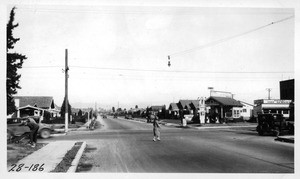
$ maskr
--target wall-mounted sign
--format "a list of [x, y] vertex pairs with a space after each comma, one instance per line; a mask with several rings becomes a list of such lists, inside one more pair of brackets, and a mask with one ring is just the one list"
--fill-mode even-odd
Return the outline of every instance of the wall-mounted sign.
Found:
[[232, 98], [232, 93], [228, 92], [218, 91], [211, 91], [211, 96], [220, 97]]
[[264, 104], [288, 104], [292, 102], [292, 100], [287, 100], [273, 99], [261, 99], [259, 100], [255, 100], [254, 103], [255, 104], [259, 105]]

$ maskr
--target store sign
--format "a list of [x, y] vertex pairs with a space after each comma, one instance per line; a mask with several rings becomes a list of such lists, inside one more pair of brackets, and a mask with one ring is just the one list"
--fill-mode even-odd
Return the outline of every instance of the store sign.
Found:
[[259, 105], [264, 104], [287, 104], [291, 103], [291, 100], [287, 100], [273, 99], [267, 100], [269, 99], [262, 99], [260, 100], [255, 100], [254, 103], [255, 104]]
[[232, 93], [228, 92], [216, 91], [211, 91], [211, 96], [220, 97], [232, 98]]

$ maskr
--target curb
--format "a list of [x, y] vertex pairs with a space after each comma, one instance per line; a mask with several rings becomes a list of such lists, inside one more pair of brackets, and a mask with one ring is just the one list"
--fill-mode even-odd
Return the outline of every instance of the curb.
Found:
[[62, 136], [66, 135], [68, 133], [54, 133], [56, 134], [51, 134], [51, 137], [55, 137]]
[[242, 128], [253, 127], [257, 127], [255, 126], [211, 126], [207, 127], [204, 126], [200, 127], [193, 127], [200, 130], [201, 129], [205, 129], [220, 128]]
[[162, 125], [169, 126], [181, 126], [179, 124], [169, 123], [162, 123]]
[[294, 138], [290, 139], [292, 138], [286, 138], [278, 137], [273, 140], [283, 142], [290, 143], [294, 143]]
[[129, 121], [140, 123], [147, 123], [145, 121], [137, 120], [133, 118], [133, 119], [117, 118], [119, 119]]
[[79, 163], [81, 157], [85, 148], [86, 148], [86, 142], [83, 142], [80, 149], [79, 150], [76, 155], [74, 159], [71, 164], [71, 165], [68, 170], [67, 173], [75, 173], [76, 170]]

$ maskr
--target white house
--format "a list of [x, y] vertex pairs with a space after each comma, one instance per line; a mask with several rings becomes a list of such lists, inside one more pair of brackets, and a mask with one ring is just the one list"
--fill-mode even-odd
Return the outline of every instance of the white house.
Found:
[[53, 117], [60, 113], [59, 112], [59, 111], [54, 103], [53, 97], [49, 96], [14, 96], [15, 103], [17, 110], [11, 117], [21, 117], [25, 115], [34, 116], [43, 116], [44, 112], [45, 111], [49, 112], [51, 115]]
[[253, 113], [253, 111], [254, 105], [241, 101], [238, 101], [243, 105], [242, 109], [241, 107], [240, 116], [242, 116], [244, 120], [249, 120]]

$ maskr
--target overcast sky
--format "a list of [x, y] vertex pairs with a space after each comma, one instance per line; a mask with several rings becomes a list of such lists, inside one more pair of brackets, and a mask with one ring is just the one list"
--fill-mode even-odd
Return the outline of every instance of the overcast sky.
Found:
[[[34, 96], [53, 96], [56, 104], [61, 105], [64, 97], [64, 77], [65, 49], [69, 50], [69, 101], [73, 107], [84, 107], [88, 104], [93, 106], [96, 102], [98, 107], [110, 108], [119, 106], [127, 109], [135, 106], [144, 107], [154, 105], [168, 105], [181, 99], [195, 99], [209, 96], [208, 87], [214, 87], [215, 90], [233, 92], [235, 99], [251, 103], [256, 99], [267, 98], [268, 94], [265, 88], [272, 88], [271, 98], [279, 99], [279, 81], [294, 78], [294, 18], [287, 19], [295, 14], [293, 9], [271, 8], [217, 8], [173, 7], [160, 6], [154, 7], [122, 6], [61, 6], [17, 5], [15, 20], [20, 25], [14, 31], [14, 36], [21, 39], [15, 47], [15, 51], [24, 54], [28, 57], [20, 71], [22, 76], [20, 82], [22, 89], [18, 91], [18, 95]], [[168, 66], [167, 55], [171, 55], [171, 67]], [[261, 28], [266, 25], [283, 19], [287, 20]], [[8, 6], [8, 12], [12, 6]]]

